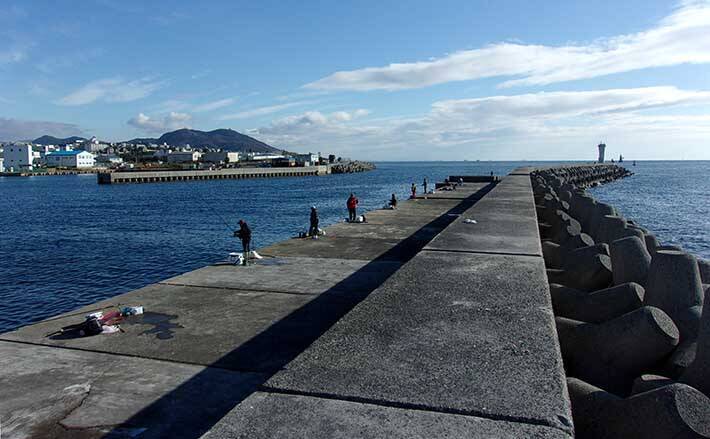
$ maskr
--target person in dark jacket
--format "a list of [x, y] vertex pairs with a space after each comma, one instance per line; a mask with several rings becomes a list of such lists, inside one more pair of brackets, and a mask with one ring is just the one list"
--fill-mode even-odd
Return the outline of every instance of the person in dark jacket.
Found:
[[415, 183], [412, 183], [411, 186], [411, 197], [412, 199], [416, 198], [416, 193], [417, 187]]
[[389, 203], [392, 208], [395, 209], [396, 209], [397, 205], [397, 200], [395, 194], [393, 193], [392, 195]]
[[317, 236], [319, 232], [319, 219], [317, 210], [315, 206], [311, 206], [310, 217], [310, 226], [308, 234], [310, 236]]
[[245, 221], [240, 219], [239, 222], [240, 229], [234, 233], [241, 240], [243, 249], [243, 265], [247, 265], [248, 257], [249, 259], [251, 237], [252, 233], [248, 225]]
[[352, 192], [347, 200], [346, 204], [349, 214], [349, 222], [355, 222], [357, 216], [356, 212], [357, 206], [359, 202], [357, 198], [355, 197], [353, 193]]
[[424, 195], [428, 194], [428, 180], [425, 176], [423, 182], [423, 187]]

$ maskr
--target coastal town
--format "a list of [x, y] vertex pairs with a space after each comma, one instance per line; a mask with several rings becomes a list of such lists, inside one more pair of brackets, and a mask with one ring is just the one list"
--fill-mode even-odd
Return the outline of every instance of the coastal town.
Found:
[[68, 142], [48, 143], [41, 138], [34, 141], [0, 143], [0, 172], [4, 176], [50, 175], [64, 171], [88, 173], [141, 170], [209, 170], [229, 168], [270, 167], [282, 168], [327, 165], [333, 166], [336, 174], [340, 168], [344, 172], [355, 167], [348, 165], [351, 161], [331, 154], [325, 156], [320, 153], [297, 153], [276, 150], [270, 151], [236, 150], [214, 146], [169, 145], [168, 143], [131, 143], [125, 142], [115, 143], [99, 141], [95, 136], [88, 139], [78, 138], [53, 140], [72, 140]]
[[246, 164], [287, 167], [336, 162], [335, 156], [321, 158], [320, 153], [297, 154], [284, 152], [280, 153], [239, 152], [207, 147], [194, 148], [189, 145], [175, 147], [165, 144], [104, 143], [93, 137], [86, 140], [79, 140], [69, 144], [57, 145], [50, 144], [46, 145], [29, 142], [15, 142], [2, 145], [0, 161], [0, 172], [9, 173], [40, 173], [55, 169], [132, 169], [136, 167], [155, 168], [203, 169], [217, 166], [230, 166], [234, 167]]

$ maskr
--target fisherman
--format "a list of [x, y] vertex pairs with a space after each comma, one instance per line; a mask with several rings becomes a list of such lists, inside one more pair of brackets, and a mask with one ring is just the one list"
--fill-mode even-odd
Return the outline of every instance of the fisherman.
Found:
[[356, 213], [357, 206], [359, 202], [359, 201], [352, 192], [347, 200], [346, 204], [349, 214], [349, 222], [355, 222], [357, 216]]
[[240, 219], [239, 222], [240, 229], [235, 232], [235, 237], [236, 236], [241, 240], [243, 249], [243, 265], [247, 265], [247, 262], [249, 257], [250, 251], [251, 231], [248, 225], [244, 220]]
[[411, 199], [416, 198], [416, 192], [417, 188], [415, 183], [412, 183], [411, 186]]
[[319, 231], [319, 219], [317, 210], [315, 206], [311, 206], [310, 217], [310, 226], [308, 235], [312, 237], [314, 237], [318, 235]]
[[423, 184], [424, 195], [428, 194], [428, 181], [426, 177], [424, 177]]
[[394, 209], [396, 209], [397, 205], [397, 201], [396, 197], [394, 193], [392, 193], [391, 198], [389, 202], [390, 207], [391, 207]]
[[461, 186], [463, 186], [464, 182], [463, 178], [461, 177], [459, 177], [458, 181], [458, 185]]

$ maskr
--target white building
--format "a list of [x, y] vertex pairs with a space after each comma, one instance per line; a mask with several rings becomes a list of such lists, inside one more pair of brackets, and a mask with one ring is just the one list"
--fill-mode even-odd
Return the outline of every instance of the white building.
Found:
[[75, 168], [87, 168], [94, 167], [95, 163], [95, 156], [87, 151], [56, 151], [51, 153], [47, 154], [45, 158], [48, 166], [52, 167]]
[[4, 172], [4, 158], [2, 157], [0, 157], [0, 172]]
[[4, 147], [4, 166], [11, 172], [18, 172], [22, 170], [32, 170], [34, 157], [32, 146], [28, 144], [11, 144]]
[[215, 152], [208, 152], [202, 155], [202, 159], [204, 162], [215, 163], [235, 163], [239, 161], [239, 152], [219, 151]]
[[101, 143], [96, 137], [92, 137], [92, 138], [84, 142], [83, 147], [85, 151], [93, 153], [102, 151], [109, 147], [109, 145]]
[[168, 163], [185, 163], [196, 162], [200, 160], [201, 154], [197, 151], [177, 151], [169, 153], [168, 158]]
[[312, 165], [317, 165], [320, 160], [320, 153], [315, 154], [310, 152], [307, 154], [296, 154], [294, 158], [295, 158], [297, 163], [301, 164]]

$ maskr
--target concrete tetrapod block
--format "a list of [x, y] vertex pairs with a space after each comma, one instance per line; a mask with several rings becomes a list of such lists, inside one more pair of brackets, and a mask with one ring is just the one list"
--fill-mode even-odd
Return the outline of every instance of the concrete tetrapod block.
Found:
[[[706, 295], [699, 326], [695, 352], [695, 357], [693, 361], [686, 369], [681, 377], [681, 381], [687, 383], [701, 391], [710, 397], [710, 305], [708, 301], [710, 298]], [[708, 290], [707, 294], [710, 294], [710, 290]]]
[[609, 244], [615, 240], [626, 236], [626, 220], [622, 217], [611, 215], [607, 215], [602, 218], [597, 231], [597, 236], [594, 236], [595, 242], [604, 242]]
[[601, 324], [586, 323], [561, 317], [556, 318], [557, 328], [561, 347], [568, 375], [578, 377], [618, 395], [625, 395], [630, 391], [633, 380], [658, 362], [678, 345], [678, 331], [672, 320], [661, 309], [650, 307], [643, 307], [615, 319]]
[[463, 437], [475, 439], [496, 438], [571, 438], [566, 433], [553, 428], [525, 423], [486, 419], [477, 417], [386, 406], [308, 396], [258, 392], [253, 394], [233, 410], [211, 429], [202, 439], [269, 439], [273, 438], [294, 439], [328, 439], [363, 438], [424, 439], [442, 437]]
[[649, 234], [645, 234], [644, 238], [647, 250], [652, 255], [654, 255], [659, 247], [661, 246], [660, 242], [655, 235]]
[[571, 251], [566, 254], [564, 260], [563, 268], [573, 268], [582, 265], [587, 265], [591, 263], [595, 256], [599, 254], [603, 255], [610, 256], [609, 246], [605, 243], [599, 243], [591, 246], [583, 247]]
[[635, 282], [641, 285], [645, 284], [648, 274], [648, 270], [651, 263], [651, 256], [646, 249], [644, 242], [636, 236], [631, 236], [613, 241], [610, 246], [611, 258], [613, 273], [613, 281], [615, 285], [618, 285], [630, 282]]
[[646, 286], [645, 304], [659, 308], [666, 312], [675, 322], [680, 332], [681, 339], [694, 339], [697, 334], [698, 320], [694, 320], [693, 313], [688, 309], [698, 305], [702, 305], [703, 299], [703, 291], [696, 259], [693, 255], [684, 252], [669, 250], [659, 250], [653, 257], [649, 270], [649, 274]]
[[541, 246], [542, 246], [543, 257], [547, 268], [560, 268], [562, 265], [561, 250], [561, 246], [555, 242], [549, 241], [543, 241]]
[[634, 282], [620, 285], [590, 293], [556, 284], [550, 284], [551, 296], [555, 315], [589, 323], [601, 323], [620, 316], [643, 306], [644, 288]]
[[605, 203], [597, 203], [590, 214], [590, 225], [588, 233], [595, 239], [595, 242], [600, 242], [599, 229], [601, 226], [603, 219], [608, 215], [615, 215], [615, 210], [612, 206]]
[[671, 356], [667, 359], [659, 369], [660, 373], [674, 379], [679, 379], [685, 371], [695, 360], [697, 347], [697, 340], [685, 340], [680, 343], [673, 352]]
[[560, 284], [584, 291], [594, 291], [608, 287], [612, 281], [611, 260], [608, 256], [601, 254], [597, 254], [589, 259], [588, 263], [584, 264], [567, 265], [565, 269], [547, 269], [548, 282]]
[[580, 233], [569, 238], [561, 243], [563, 253], [565, 253], [581, 248], [592, 246], [595, 244], [594, 240], [588, 234], [584, 233]]
[[631, 394], [634, 395], [652, 390], [668, 385], [675, 383], [672, 379], [659, 375], [649, 374], [645, 374], [635, 379], [632, 387]]
[[705, 284], [710, 284], [710, 260], [702, 259], [697, 259], [699, 270], [702, 283]]
[[576, 437], [580, 439], [598, 439], [703, 438], [710, 438], [710, 399], [691, 387], [676, 383], [623, 399], [576, 378], [567, 378], [568, 386], [572, 403]]

